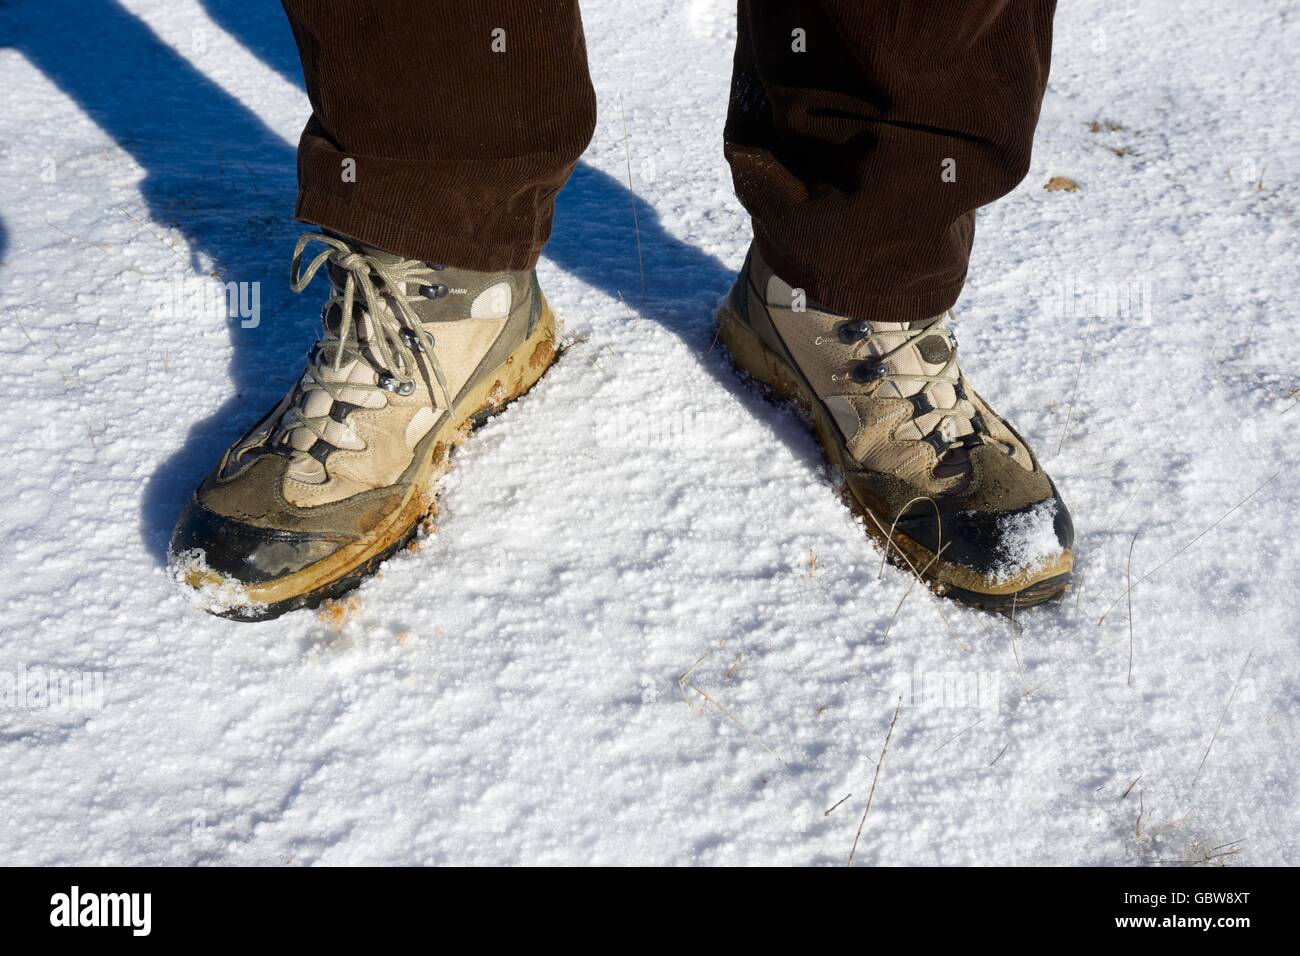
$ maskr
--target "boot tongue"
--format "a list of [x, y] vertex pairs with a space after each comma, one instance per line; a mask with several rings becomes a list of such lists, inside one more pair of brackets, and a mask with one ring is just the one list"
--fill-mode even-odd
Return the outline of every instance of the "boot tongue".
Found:
[[[925, 321], [907, 323], [869, 322], [872, 333], [870, 355], [880, 355], [899, 349], [882, 363], [891, 376], [883, 384], [879, 395], [908, 398], [924, 392], [933, 409], [917, 416], [914, 421], [920, 438], [939, 427], [944, 438], [950, 441], [975, 432], [966, 412], [968, 403], [958, 398], [960, 371], [956, 362], [949, 363], [954, 354], [951, 340], [942, 315]], [[910, 376], [940, 377], [940, 381], [928, 383]], [[918, 329], [926, 330], [924, 334], [917, 334]]]
[[[402, 289], [388, 290], [377, 275], [372, 274], [371, 278], [381, 299], [394, 293], [410, 297], [421, 296], [406, 303], [422, 323], [430, 322], [438, 315], [438, 302], [459, 285], [456, 280], [458, 271], [442, 266], [425, 263], [429, 271], [423, 275], [423, 281], [410, 279], [401, 283]], [[355, 241], [349, 240], [358, 251], [384, 266], [393, 266], [400, 263], [413, 261], [379, 248]], [[346, 271], [331, 263], [330, 276], [335, 285], [335, 293], [341, 295], [346, 277]], [[440, 287], [446, 290], [441, 294], [425, 295], [422, 290], [435, 290]], [[357, 298], [364, 310], [364, 298], [358, 289]]]
[[373, 259], [386, 265], [394, 265], [400, 262], [405, 261], [402, 257], [378, 248], [361, 243], [354, 243], [361, 252]]
[[[453, 313], [462, 312], [475, 319], [503, 319], [509, 315], [513, 303], [514, 290], [508, 281], [495, 281], [485, 287], [484, 273], [443, 264], [425, 263], [427, 271], [420, 279], [411, 279], [402, 283], [404, 289], [392, 290], [412, 298], [406, 303], [423, 324], [446, 320], [449, 303], [468, 296], [467, 304], [454, 306]], [[386, 266], [412, 261], [381, 249], [352, 240], [348, 240], [359, 252]], [[331, 262], [330, 275], [337, 293], [341, 294], [346, 272]], [[376, 276], [371, 276], [382, 297], [389, 293]]]
[[[354, 277], [354, 321], [349, 334], [349, 344], [356, 345], [359, 341], [364, 342], [374, 330], [366, 313], [366, 299]], [[391, 266], [406, 261], [400, 256], [354, 240], [346, 239], [358, 252], [386, 266]], [[348, 271], [332, 261], [326, 264], [333, 294], [342, 297], [348, 276]], [[324, 328], [332, 335], [337, 337], [340, 330], [342, 313], [341, 306], [336, 304], [323, 317]], [[382, 301], [389, 292], [377, 276], [372, 274], [371, 278]], [[400, 293], [407, 290], [392, 290]]]
[[344, 242], [359, 252], [387, 265], [403, 261], [402, 257], [374, 246], [369, 245], [329, 229], [323, 229], [323, 233]]
[[[357, 385], [375, 385], [379, 375], [368, 363], [353, 357], [334, 367], [335, 350], [344, 347], [366, 353], [365, 345], [374, 333], [373, 323], [367, 312], [364, 296], [359, 289], [355, 289], [352, 322], [345, 342], [338, 339], [342, 324], [342, 306], [338, 303], [331, 305], [322, 315], [322, 323], [328, 337], [319, 344], [320, 352], [314, 359], [316, 378], [336, 386]], [[290, 471], [295, 479], [311, 482], [324, 481], [325, 474], [320, 462], [305, 454], [315, 445], [318, 436], [310, 429], [298, 424], [286, 433], [288, 445], [296, 452]], [[335, 399], [323, 389], [313, 388], [300, 396], [297, 405], [304, 417], [319, 419], [330, 415]], [[376, 403], [370, 390], [342, 387], [338, 400], [365, 407]], [[345, 425], [331, 421], [324, 424], [324, 439], [337, 447], [345, 447], [348, 431]], [[348, 271], [330, 261], [327, 267], [333, 294], [342, 296]], [[400, 257], [375, 248], [353, 243], [360, 252], [386, 264], [401, 262]], [[304, 389], [310, 380], [305, 376], [301, 384]]]
[[[920, 323], [869, 322], [872, 333], [869, 355], [877, 356], [894, 352], [882, 363], [891, 374], [905, 378], [888, 380], [885, 385], [885, 394], [892, 389], [896, 397], [909, 397], [927, 387], [926, 383], [905, 376], [943, 376], [944, 382], [928, 384], [930, 396], [936, 407], [951, 407], [956, 400], [955, 390], [960, 375], [955, 364], [944, 373], [953, 352], [943, 324], [943, 317]], [[915, 334], [918, 328], [928, 329], [927, 333], [922, 335]]]

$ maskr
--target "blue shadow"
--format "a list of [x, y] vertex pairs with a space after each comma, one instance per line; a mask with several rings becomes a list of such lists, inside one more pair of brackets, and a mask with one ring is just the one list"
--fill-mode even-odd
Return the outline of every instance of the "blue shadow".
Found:
[[[189, 431], [179, 449], [160, 465], [142, 492], [141, 535], [154, 557], [163, 564], [172, 525], [183, 504], [224, 448], [283, 394], [301, 368], [303, 354], [314, 338], [319, 304], [309, 296], [293, 297], [287, 286], [288, 254], [301, 227], [291, 219], [296, 186], [294, 149], [115, 0], [21, 0], [0, 6], [0, 45], [18, 49], [146, 171], [140, 190], [154, 231], [177, 230], [193, 250], [188, 265], [197, 276], [215, 272], [222, 280], [262, 283], [262, 321], [250, 330], [229, 320], [231, 397]], [[621, 293], [639, 314], [658, 322], [703, 351], [709, 344], [712, 306], [726, 290], [734, 275], [720, 260], [668, 234], [653, 209], [609, 175], [581, 163], [558, 198], [554, 232], [545, 254], [556, 265], [615, 298]], [[270, 67], [302, 88], [296, 49], [282, 10], [266, 0], [204, 0], [209, 15]], [[640, 278], [631, 210], [635, 202], [646, 269], [647, 301], [639, 302]], [[704, 365], [737, 395], [743, 387], [719, 361], [705, 361]], [[159, 234], [158, 256], [176, 255]], [[148, 304], [142, 303], [140, 321], [146, 321]], [[153, 397], [167, 407], [168, 396]], [[182, 406], [168, 414], [188, 414]]]

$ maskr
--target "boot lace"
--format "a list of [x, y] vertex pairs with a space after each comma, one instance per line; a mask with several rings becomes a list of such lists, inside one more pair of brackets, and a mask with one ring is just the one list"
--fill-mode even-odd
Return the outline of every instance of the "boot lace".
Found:
[[[870, 397], [903, 398], [911, 401], [913, 410], [909, 420], [920, 430], [919, 419], [936, 412], [940, 418], [918, 439], [930, 443], [941, 458], [953, 447], [967, 447], [981, 443], [988, 429], [966, 393], [957, 358], [957, 341], [953, 332], [940, 321], [915, 327], [900, 322], [893, 328], [879, 328], [864, 319], [842, 323], [837, 332], [840, 342], [857, 346], [855, 354], [859, 361], [844, 376], [856, 384], [871, 388]], [[942, 338], [948, 354], [942, 368], [934, 373], [907, 370], [891, 360], [915, 352], [920, 341], [930, 337]], [[936, 401], [935, 389], [943, 386], [951, 388], [955, 400], [948, 405]], [[881, 351], [869, 351], [873, 342]], [[895, 340], [896, 344], [889, 346], [886, 340]], [[887, 389], [892, 382], [892, 395]]]
[[[330, 276], [333, 292], [322, 310], [323, 335], [311, 349], [300, 399], [285, 413], [278, 430], [281, 435], [303, 427], [323, 442], [330, 415], [308, 416], [302, 411], [309, 394], [318, 390], [326, 392], [333, 402], [341, 402], [344, 392], [385, 391], [407, 396], [415, 390], [421, 355], [433, 373], [446, 408], [451, 408], [452, 400], [443, 371], [433, 351], [433, 340], [411, 305], [429, 296], [405, 294], [408, 282], [419, 288], [438, 288], [430, 282], [436, 270], [426, 263], [402, 259], [392, 264], [360, 251], [343, 239], [311, 231], [302, 235], [295, 246], [291, 267], [291, 288], [296, 294], [304, 291], [327, 261], [339, 270]], [[378, 384], [325, 377], [326, 367], [337, 373], [345, 363], [357, 360], [377, 373]], [[305, 250], [313, 241], [326, 246], [303, 269], [302, 261]], [[367, 321], [364, 345], [358, 327], [358, 307]], [[334, 308], [338, 308], [336, 325], [330, 321]]]

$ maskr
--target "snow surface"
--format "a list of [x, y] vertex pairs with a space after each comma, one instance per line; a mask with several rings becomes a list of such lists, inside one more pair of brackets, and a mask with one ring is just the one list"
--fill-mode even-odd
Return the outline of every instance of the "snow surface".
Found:
[[1064, 553], [1055, 531], [1055, 518], [1059, 507], [1053, 499], [1041, 503], [1025, 511], [1001, 518], [999, 530], [999, 552], [993, 575], [997, 580], [1006, 581], [1035, 572], [1052, 560], [1059, 558]]
[[[1299, 863], [1296, 476], [1297, 122], [1300, 11], [1290, 2], [1080, 0], [1060, 6], [1053, 71], [1031, 172], [1021, 188], [984, 214], [958, 322], [967, 374], [1039, 450], [1071, 506], [1079, 533], [1079, 588], [1061, 604], [1019, 613], [1015, 624], [936, 600], [881, 560], [838, 497], [804, 426], [734, 377], [711, 340], [711, 312], [742, 260], [749, 233], [720, 152], [734, 22], [729, 0], [607, 0], [584, 11], [602, 117], [590, 151], [564, 194], [541, 278], [573, 344], [535, 392], [475, 434], [446, 480], [436, 531], [327, 615], [301, 611], [264, 625], [234, 624], [196, 612], [167, 577], [164, 546], [177, 510], [222, 449], [285, 391], [312, 339], [320, 299], [288, 292], [295, 141], [308, 109], [279, 7], [250, 0], [10, 0], [0, 6], [0, 312], [5, 318], [0, 519], [0, 858], [8, 863], [845, 863], [892, 715], [903, 700], [856, 864]], [[225, 319], [222, 282], [260, 282], [260, 325]], [[646, 260], [642, 298], [631, 214], [635, 203]], [[1076, 180], [1078, 192], [1043, 190], [1053, 175]], [[1132, 620], [1123, 594], [1132, 544]]]

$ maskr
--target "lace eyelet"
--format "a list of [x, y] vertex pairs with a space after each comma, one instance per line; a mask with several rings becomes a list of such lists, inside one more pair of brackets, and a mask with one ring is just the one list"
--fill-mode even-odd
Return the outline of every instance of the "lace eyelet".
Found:
[[401, 396], [409, 396], [415, 391], [415, 385], [414, 381], [403, 381], [389, 375], [381, 375], [378, 382], [378, 386], [382, 389], [392, 392]]
[[403, 328], [400, 333], [401, 340], [410, 351], [423, 353], [425, 349], [424, 345], [419, 336], [411, 329], [407, 328]]
[[422, 285], [419, 289], [419, 294], [427, 299], [433, 300], [445, 297], [449, 293], [449, 289], [446, 285], [437, 284], [433, 285]]
[[855, 383], [861, 385], [869, 384], [884, 377], [885, 371], [883, 364], [875, 361], [864, 361], [853, 366], [850, 376]]
[[837, 335], [840, 341], [845, 344], [853, 344], [862, 340], [870, 335], [870, 327], [867, 321], [855, 321], [841, 324], [837, 330]]

